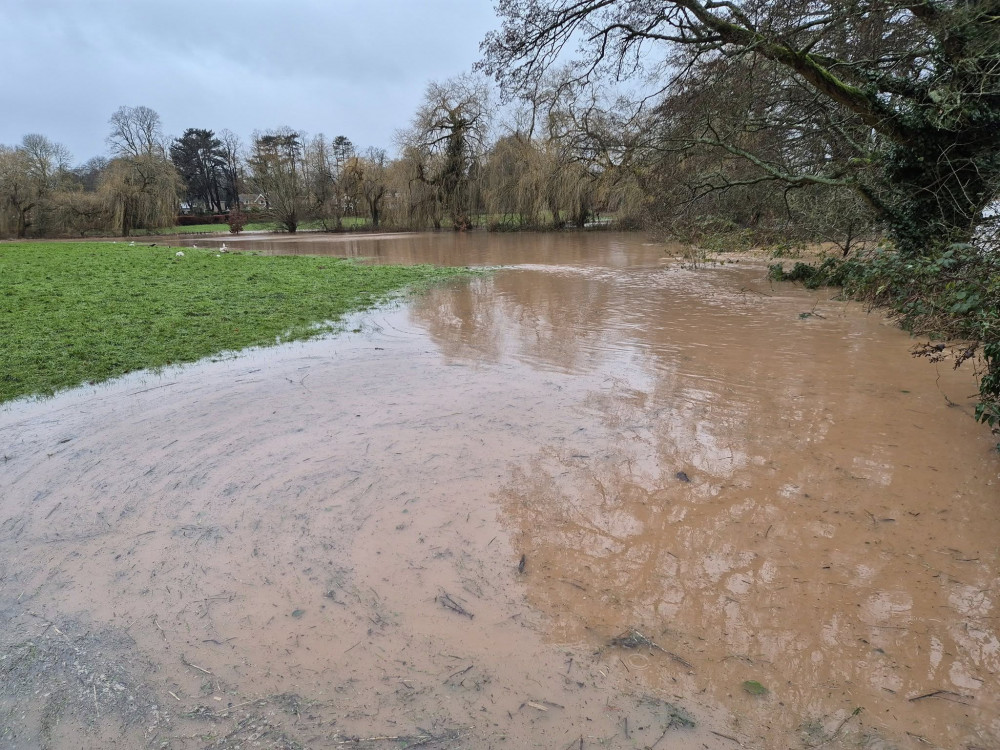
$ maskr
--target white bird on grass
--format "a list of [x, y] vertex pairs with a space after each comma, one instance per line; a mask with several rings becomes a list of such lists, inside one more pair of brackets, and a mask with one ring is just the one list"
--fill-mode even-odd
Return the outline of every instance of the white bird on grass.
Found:
[[175, 254], [176, 256], [177, 257], [184, 257], [185, 255], [183, 251], [179, 251]]

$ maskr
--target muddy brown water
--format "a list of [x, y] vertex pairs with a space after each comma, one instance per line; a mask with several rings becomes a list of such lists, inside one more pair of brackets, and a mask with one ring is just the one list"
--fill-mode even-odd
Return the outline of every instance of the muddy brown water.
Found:
[[1000, 465], [989, 435], [971, 419], [971, 373], [910, 358], [912, 340], [879, 317], [820, 293], [768, 282], [761, 262], [688, 267], [639, 235], [596, 234], [226, 237], [228, 247], [279, 253], [323, 253], [390, 262], [504, 266], [488, 276], [452, 281], [401, 304], [352, 318], [340, 336], [231, 356], [0, 408], [0, 747], [119, 747], [972, 748], [1000, 748], [1000, 642], [998, 638]]

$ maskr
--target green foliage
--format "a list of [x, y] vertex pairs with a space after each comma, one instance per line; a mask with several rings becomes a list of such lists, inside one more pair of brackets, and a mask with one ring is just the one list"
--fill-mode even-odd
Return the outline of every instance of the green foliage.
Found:
[[758, 681], [750, 680], [742, 682], [742, 689], [749, 694], [755, 696], [762, 696], [768, 694], [769, 690]]
[[235, 234], [239, 234], [245, 227], [248, 222], [248, 218], [247, 214], [238, 208], [235, 208], [230, 211], [228, 224], [230, 233]]
[[696, 723], [689, 713], [682, 708], [669, 703], [665, 703], [668, 713], [668, 718], [667, 729], [688, 729], [696, 727]]
[[[997, 431], [1000, 427], [1000, 257], [985, 244], [953, 243], [938, 251], [913, 256], [882, 248], [865, 257], [845, 260], [829, 258], [816, 267], [800, 262], [786, 273], [779, 264], [770, 266], [770, 277], [777, 280], [802, 282], [806, 287], [842, 286], [845, 295], [888, 310], [904, 329], [916, 335], [961, 342], [955, 357], [955, 368], [979, 354], [979, 402], [974, 416]], [[940, 359], [941, 347], [926, 347], [915, 354]]]
[[228, 254], [185, 248], [179, 258], [177, 248], [132, 247], [108, 243], [42, 243], [0, 245], [0, 382], [0, 402], [31, 394], [47, 394], [85, 382], [97, 382], [139, 369], [189, 362], [217, 353], [312, 337], [334, 329], [333, 322], [348, 312], [369, 307], [408, 285], [455, 275], [460, 270], [418, 266], [409, 267], [363, 266], [332, 258]]
[[170, 147], [170, 157], [184, 184], [185, 199], [190, 203], [199, 201], [211, 211], [221, 212], [223, 199], [235, 192], [233, 186], [226, 186], [226, 154], [221, 140], [215, 137], [214, 131], [189, 127], [180, 138], [174, 140]]
[[847, 272], [853, 268], [853, 262], [831, 258], [827, 258], [818, 266], [803, 262], [796, 262], [791, 271], [784, 271], [781, 263], [769, 265], [769, 276], [772, 280], [797, 282], [802, 283], [806, 288], [815, 289], [824, 286], [841, 286], [845, 283]]

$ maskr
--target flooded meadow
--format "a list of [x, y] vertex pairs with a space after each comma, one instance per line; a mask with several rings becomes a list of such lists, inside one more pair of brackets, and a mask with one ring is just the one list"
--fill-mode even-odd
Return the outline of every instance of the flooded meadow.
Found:
[[[247, 236], [225, 239], [230, 249], [352, 257], [378, 263], [430, 263], [491, 269], [430, 288], [396, 304], [352, 317], [337, 336], [232, 355], [0, 407], [0, 748], [307, 748], [1000, 748], [1000, 460], [988, 431], [973, 421], [972, 371], [911, 358], [912, 339], [876, 314], [822, 291], [769, 282], [761, 260], [690, 265], [639, 234], [594, 233]], [[221, 239], [177, 242], [219, 247]]]

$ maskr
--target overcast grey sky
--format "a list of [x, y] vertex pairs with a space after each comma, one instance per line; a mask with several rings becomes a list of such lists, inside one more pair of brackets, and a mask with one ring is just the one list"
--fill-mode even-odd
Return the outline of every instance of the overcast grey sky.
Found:
[[105, 152], [109, 117], [121, 105], [145, 105], [159, 112], [167, 135], [179, 136], [187, 127], [232, 130], [246, 140], [252, 130], [286, 125], [312, 134], [345, 135], [360, 147], [375, 145], [394, 150], [393, 131], [408, 124], [430, 80], [443, 80], [466, 72], [479, 57], [478, 43], [496, 23], [492, 0], [89, 0], [0, 0], [0, 143], [16, 145], [26, 133], [41, 133], [71, 149], [75, 164]]

